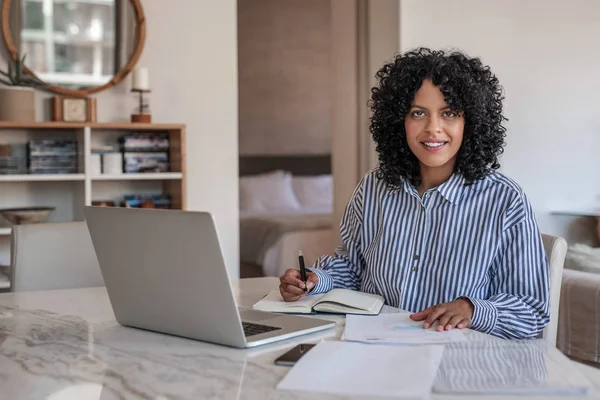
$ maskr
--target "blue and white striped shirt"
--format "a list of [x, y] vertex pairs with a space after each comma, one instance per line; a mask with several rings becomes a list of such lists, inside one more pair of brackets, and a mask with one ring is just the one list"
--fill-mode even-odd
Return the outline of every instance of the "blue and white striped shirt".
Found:
[[407, 181], [397, 188], [391, 188], [371, 170], [360, 182], [346, 207], [341, 223], [342, 246], [332, 255], [320, 256], [311, 270], [320, 277], [311, 294], [322, 293], [335, 288], [346, 288], [383, 295], [386, 304], [415, 313], [437, 304], [451, 301], [466, 296], [474, 305], [472, 329], [505, 338], [534, 338], [549, 322], [549, 266], [533, 210], [524, 192], [513, 180], [499, 173], [492, 173], [470, 186], [464, 186], [465, 181], [461, 174], [454, 174], [449, 180], [419, 196], [414, 186]]

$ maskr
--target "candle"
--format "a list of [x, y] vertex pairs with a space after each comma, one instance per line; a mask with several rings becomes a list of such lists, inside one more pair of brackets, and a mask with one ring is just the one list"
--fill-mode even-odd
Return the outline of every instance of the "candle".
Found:
[[132, 88], [140, 90], [150, 90], [149, 82], [149, 78], [148, 69], [144, 67], [139, 68], [135, 68], [133, 72], [133, 79]]

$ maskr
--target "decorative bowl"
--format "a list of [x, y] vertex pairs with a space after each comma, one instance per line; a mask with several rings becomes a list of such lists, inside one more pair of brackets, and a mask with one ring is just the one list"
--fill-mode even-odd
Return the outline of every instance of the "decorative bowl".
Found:
[[16, 225], [25, 224], [32, 224], [44, 222], [49, 216], [52, 211], [54, 211], [55, 207], [29, 207], [25, 208], [18, 208], [0, 209], [0, 214], [7, 220], [12, 223]]

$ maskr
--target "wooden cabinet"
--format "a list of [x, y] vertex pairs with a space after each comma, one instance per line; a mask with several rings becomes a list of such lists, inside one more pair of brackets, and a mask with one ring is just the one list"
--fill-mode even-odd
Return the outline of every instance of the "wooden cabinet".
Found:
[[[0, 144], [11, 144], [23, 149], [29, 140], [40, 139], [68, 138], [77, 140], [77, 169], [75, 173], [63, 174], [0, 174], [0, 208], [39, 206], [55, 207], [47, 222], [55, 222], [83, 220], [83, 205], [91, 205], [93, 201], [112, 201], [118, 204], [125, 194], [164, 194], [169, 195], [172, 209], [186, 209], [185, 132], [185, 125], [178, 124], [102, 123], [16, 122], [0, 122]], [[92, 167], [92, 152], [95, 147], [112, 146], [119, 152], [119, 138], [127, 134], [155, 134], [166, 135], [169, 139], [169, 171], [113, 174], [95, 173]], [[0, 216], [0, 265], [9, 264], [10, 225]], [[25, 155], [21, 151], [18, 155], [21, 160]]]

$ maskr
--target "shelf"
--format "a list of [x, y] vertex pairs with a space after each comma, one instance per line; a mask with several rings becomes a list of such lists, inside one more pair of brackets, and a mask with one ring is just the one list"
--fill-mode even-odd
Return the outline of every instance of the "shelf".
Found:
[[181, 124], [129, 123], [130, 122], [114, 123], [92, 123], [70, 122], [64, 122], [42, 121], [38, 122], [34, 121], [0, 121], [0, 129], [63, 129], [67, 128], [78, 129], [82, 129], [88, 127], [92, 129], [105, 130], [118, 130], [135, 131], [139, 130], [150, 131], [180, 130], [185, 128], [185, 125]]
[[12, 228], [8, 227], [0, 227], [0, 236], [4, 236], [12, 234], [11, 233]]
[[120, 181], [127, 180], [177, 180], [182, 179], [182, 173], [172, 172], [174, 173], [125, 173], [121, 175], [97, 175], [92, 177], [92, 180], [97, 181], [109, 181], [116, 180]]
[[9, 182], [50, 181], [84, 181], [84, 174], [16, 174], [12, 175], [0, 175], [0, 182]]

